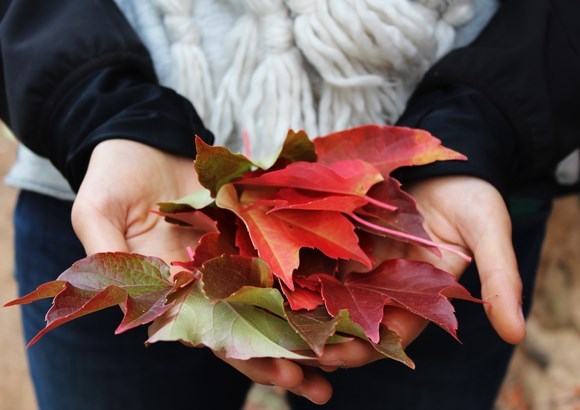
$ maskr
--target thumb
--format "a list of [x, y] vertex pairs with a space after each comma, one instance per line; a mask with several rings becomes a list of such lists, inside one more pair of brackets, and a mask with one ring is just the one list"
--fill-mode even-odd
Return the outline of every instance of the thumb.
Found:
[[73, 227], [76, 234], [83, 246], [87, 255], [102, 252], [129, 252], [122, 225], [114, 222], [110, 215], [105, 215], [97, 208], [88, 204], [83, 198], [82, 187], [73, 206], [71, 217]]
[[511, 222], [502, 200], [501, 212], [498, 208], [491, 217], [486, 218], [483, 232], [479, 232], [476, 238], [468, 239], [468, 245], [473, 251], [480, 278], [482, 297], [485, 302], [484, 308], [492, 325], [501, 338], [509, 343], [516, 344], [521, 342], [525, 336], [525, 322], [521, 308], [521, 300], [522, 284], [517, 265], [517, 261], [512, 243], [511, 230]]

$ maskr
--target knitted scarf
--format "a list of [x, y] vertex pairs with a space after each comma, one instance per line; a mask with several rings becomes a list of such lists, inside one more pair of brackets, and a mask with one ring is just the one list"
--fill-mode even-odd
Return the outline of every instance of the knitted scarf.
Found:
[[280, 146], [289, 128], [303, 129], [313, 136], [368, 123], [391, 124], [399, 117], [410, 94], [428, 68], [453, 46], [455, 27], [468, 21], [473, 15], [471, 0], [115, 0], [151, 52], [160, 82], [190, 99], [204, 122], [215, 134], [217, 144], [239, 149], [242, 131], [247, 132], [250, 138], [252, 155], [259, 158], [270, 154]]

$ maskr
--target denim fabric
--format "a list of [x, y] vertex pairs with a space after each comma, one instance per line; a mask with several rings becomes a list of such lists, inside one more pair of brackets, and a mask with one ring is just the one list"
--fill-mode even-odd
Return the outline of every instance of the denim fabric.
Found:
[[[81, 410], [236, 409], [241, 408], [250, 381], [214, 356], [209, 349], [192, 349], [177, 343], [158, 343], [146, 348], [142, 345], [147, 338], [145, 326], [117, 336], [113, 333], [122, 316], [120, 309], [114, 308], [81, 318], [50, 332], [27, 351], [30, 369], [40, 410]], [[71, 203], [25, 191], [20, 194], [14, 216], [15, 229], [16, 275], [20, 294], [29, 293], [42, 283], [54, 279], [75, 261], [86, 256], [70, 225]], [[30, 340], [44, 325], [44, 317], [50, 306], [50, 299], [21, 307], [26, 341]]]

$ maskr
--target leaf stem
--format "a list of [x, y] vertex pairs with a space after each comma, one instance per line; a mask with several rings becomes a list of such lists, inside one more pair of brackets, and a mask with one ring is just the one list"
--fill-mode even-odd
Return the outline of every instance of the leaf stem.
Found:
[[250, 141], [249, 134], [247, 130], [243, 130], [242, 132], [242, 136], [244, 149], [244, 153], [247, 158], [251, 158], [251, 146]]
[[361, 218], [353, 213], [347, 214], [356, 221], [366, 226], [379, 231], [395, 236], [421, 243], [429, 246], [433, 246], [442, 249], [446, 250], [460, 257], [464, 260], [469, 263], [472, 259], [467, 255], [449, 246], [442, 244], [438, 244], [432, 241], [423, 238], [387, 228], [370, 222]]
[[188, 255], [188, 256], [192, 262], [194, 259], [194, 252], [190, 246], [188, 246], [186, 247], [186, 251]]
[[394, 211], [398, 209], [396, 208], [398, 207], [384, 203], [366, 195], [365, 194], [364, 199], [370, 203], [379, 207], [390, 211]]

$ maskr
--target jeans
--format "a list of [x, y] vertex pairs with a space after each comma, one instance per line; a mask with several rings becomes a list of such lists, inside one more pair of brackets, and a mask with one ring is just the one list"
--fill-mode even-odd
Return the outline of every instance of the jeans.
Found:
[[[40, 410], [69, 410], [228, 409], [240, 409], [251, 381], [217, 358], [209, 349], [188, 348], [178, 343], [157, 343], [145, 348], [144, 343], [147, 338], [146, 325], [117, 336], [112, 333], [122, 318], [121, 309], [113, 308], [89, 315], [68, 323], [50, 332], [27, 351], [29, 366]], [[29, 192], [21, 192], [14, 215], [15, 232], [16, 276], [20, 294], [29, 293], [42, 283], [54, 279], [74, 262], [85, 256], [83, 248], [73, 232], [70, 222], [71, 203]], [[44, 326], [44, 317], [50, 306], [50, 298], [21, 307], [25, 337], [28, 342]]]
[[[176, 343], [158, 343], [146, 348], [142, 344], [147, 338], [145, 326], [116, 336], [112, 333], [121, 319], [121, 309], [108, 309], [70, 322], [50, 332], [27, 351], [30, 370], [41, 410], [58, 410], [237, 409], [241, 408], [250, 381], [215, 357], [209, 349], [188, 348]], [[481, 305], [462, 301], [454, 301], [460, 326], [458, 333], [463, 343], [458, 343], [436, 326], [431, 326], [406, 350], [418, 367], [412, 371], [397, 362], [382, 360], [357, 369], [339, 370], [327, 375], [335, 388], [333, 398], [324, 408], [335, 409], [482, 409], [491, 410], [514, 347], [500, 340], [489, 324]], [[42, 283], [54, 279], [74, 262], [84, 257], [84, 251], [70, 224], [71, 203], [28, 192], [21, 192], [14, 215], [15, 225], [16, 274], [20, 294], [29, 293]], [[513, 219], [515, 247], [524, 284], [524, 313], [529, 311], [535, 275], [549, 209], [545, 208]], [[49, 299], [21, 307], [25, 336], [28, 341], [44, 326], [44, 317], [51, 304]], [[472, 265], [460, 280], [476, 297], [480, 287], [476, 269]], [[321, 408], [293, 395], [290, 400], [293, 409]]]

